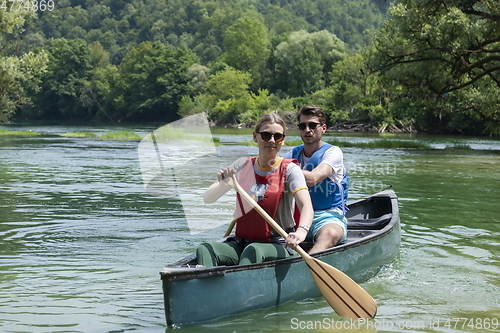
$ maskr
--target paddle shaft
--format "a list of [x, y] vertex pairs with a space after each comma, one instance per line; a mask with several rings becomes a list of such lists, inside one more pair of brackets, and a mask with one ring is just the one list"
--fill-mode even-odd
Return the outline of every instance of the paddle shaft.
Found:
[[227, 229], [224, 235], [224, 237], [225, 237], [229, 236], [235, 225], [237, 220], [235, 219], [233, 219]]
[[[239, 184], [236, 179], [235, 175], [233, 175], [232, 178], [233, 185], [235, 189], [260, 215], [271, 225], [274, 230], [280, 234], [283, 238], [287, 238], [288, 235], [279, 224], [275, 222], [273, 218], [245, 191]], [[308, 253], [304, 251], [298, 244], [295, 249], [303, 258], [310, 257]]]

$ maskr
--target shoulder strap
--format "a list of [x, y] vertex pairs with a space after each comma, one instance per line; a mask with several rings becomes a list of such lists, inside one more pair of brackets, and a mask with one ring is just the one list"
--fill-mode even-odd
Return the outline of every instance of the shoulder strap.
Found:
[[292, 149], [292, 158], [297, 160], [300, 161], [300, 158], [302, 151], [304, 147], [303, 143], [302, 145], [297, 146]]

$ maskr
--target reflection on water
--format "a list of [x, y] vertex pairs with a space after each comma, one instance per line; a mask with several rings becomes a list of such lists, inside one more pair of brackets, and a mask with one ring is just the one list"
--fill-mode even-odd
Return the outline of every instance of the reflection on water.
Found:
[[[220, 227], [191, 235], [179, 197], [151, 197], [144, 189], [137, 150], [139, 142], [88, 138], [65, 138], [54, 136], [38, 137], [0, 137], [0, 324], [4, 332], [113, 332], [135, 330], [142, 332], [164, 332], [166, 328], [159, 271], [163, 266], [188, 254], [202, 241], [219, 238], [224, 232], [231, 215], [232, 196], [215, 205], [195, 204], [197, 210], [189, 211], [202, 223], [211, 224], [216, 217], [226, 223]], [[395, 262], [363, 286], [377, 301], [379, 308], [376, 320], [369, 323], [347, 323], [336, 316], [323, 299], [304, 301], [184, 328], [188, 332], [234, 332], [328, 330], [343, 332], [494, 332], [492, 318], [500, 318], [499, 211], [500, 155], [486, 150], [434, 150], [345, 148], [344, 155], [352, 180], [350, 195], [354, 199], [392, 186], [400, 198], [401, 221], [403, 230], [401, 252]], [[215, 179], [214, 171], [199, 166], [187, 184], [186, 195], [199, 196]], [[256, 153], [256, 147], [234, 144], [220, 148], [220, 166], [227, 165], [238, 157]], [[221, 141], [237, 142], [250, 139], [250, 134], [221, 133]], [[471, 139], [471, 145], [486, 145], [500, 150], [499, 141]], [[56, 126], [36, 129], [45, 132], [62, 133], [76, 130]], [[435, 145], [448, 144], [434, 137], [421, 139]], [[372, 137], [354, 137], [368, 141]], [[144, 135], [152, 129], [142, 128]], [[221, 301], [228, 296], [221, 292]]]

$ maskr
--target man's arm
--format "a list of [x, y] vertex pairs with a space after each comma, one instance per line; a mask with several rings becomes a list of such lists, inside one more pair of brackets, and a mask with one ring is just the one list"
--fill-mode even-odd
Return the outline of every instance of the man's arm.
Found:
[[305, 177], [307, 186], [311, 187], [320, 182], [332, 174], [333, 170], [333, 168], [329, 165], [325, 163], [321, 163], [315, 168], [311, 171], [303, 170], [302, 171]]

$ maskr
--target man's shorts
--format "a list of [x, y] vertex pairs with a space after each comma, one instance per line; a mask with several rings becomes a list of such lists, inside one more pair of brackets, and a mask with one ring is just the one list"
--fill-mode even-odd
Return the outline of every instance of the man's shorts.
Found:
[[337, 208], [332, 209], [315, 211], [313, 221], [310, 229], [306, 237], [306, 241], [311, 242], [316, 241], [316, 236], [319, 231], [323, 226], [331, 223], [336, 224], [342, 227], [343, 231], [343, 237], [339, 243], [345, 241], [347, 234], [347, 220], [341, 210]]

